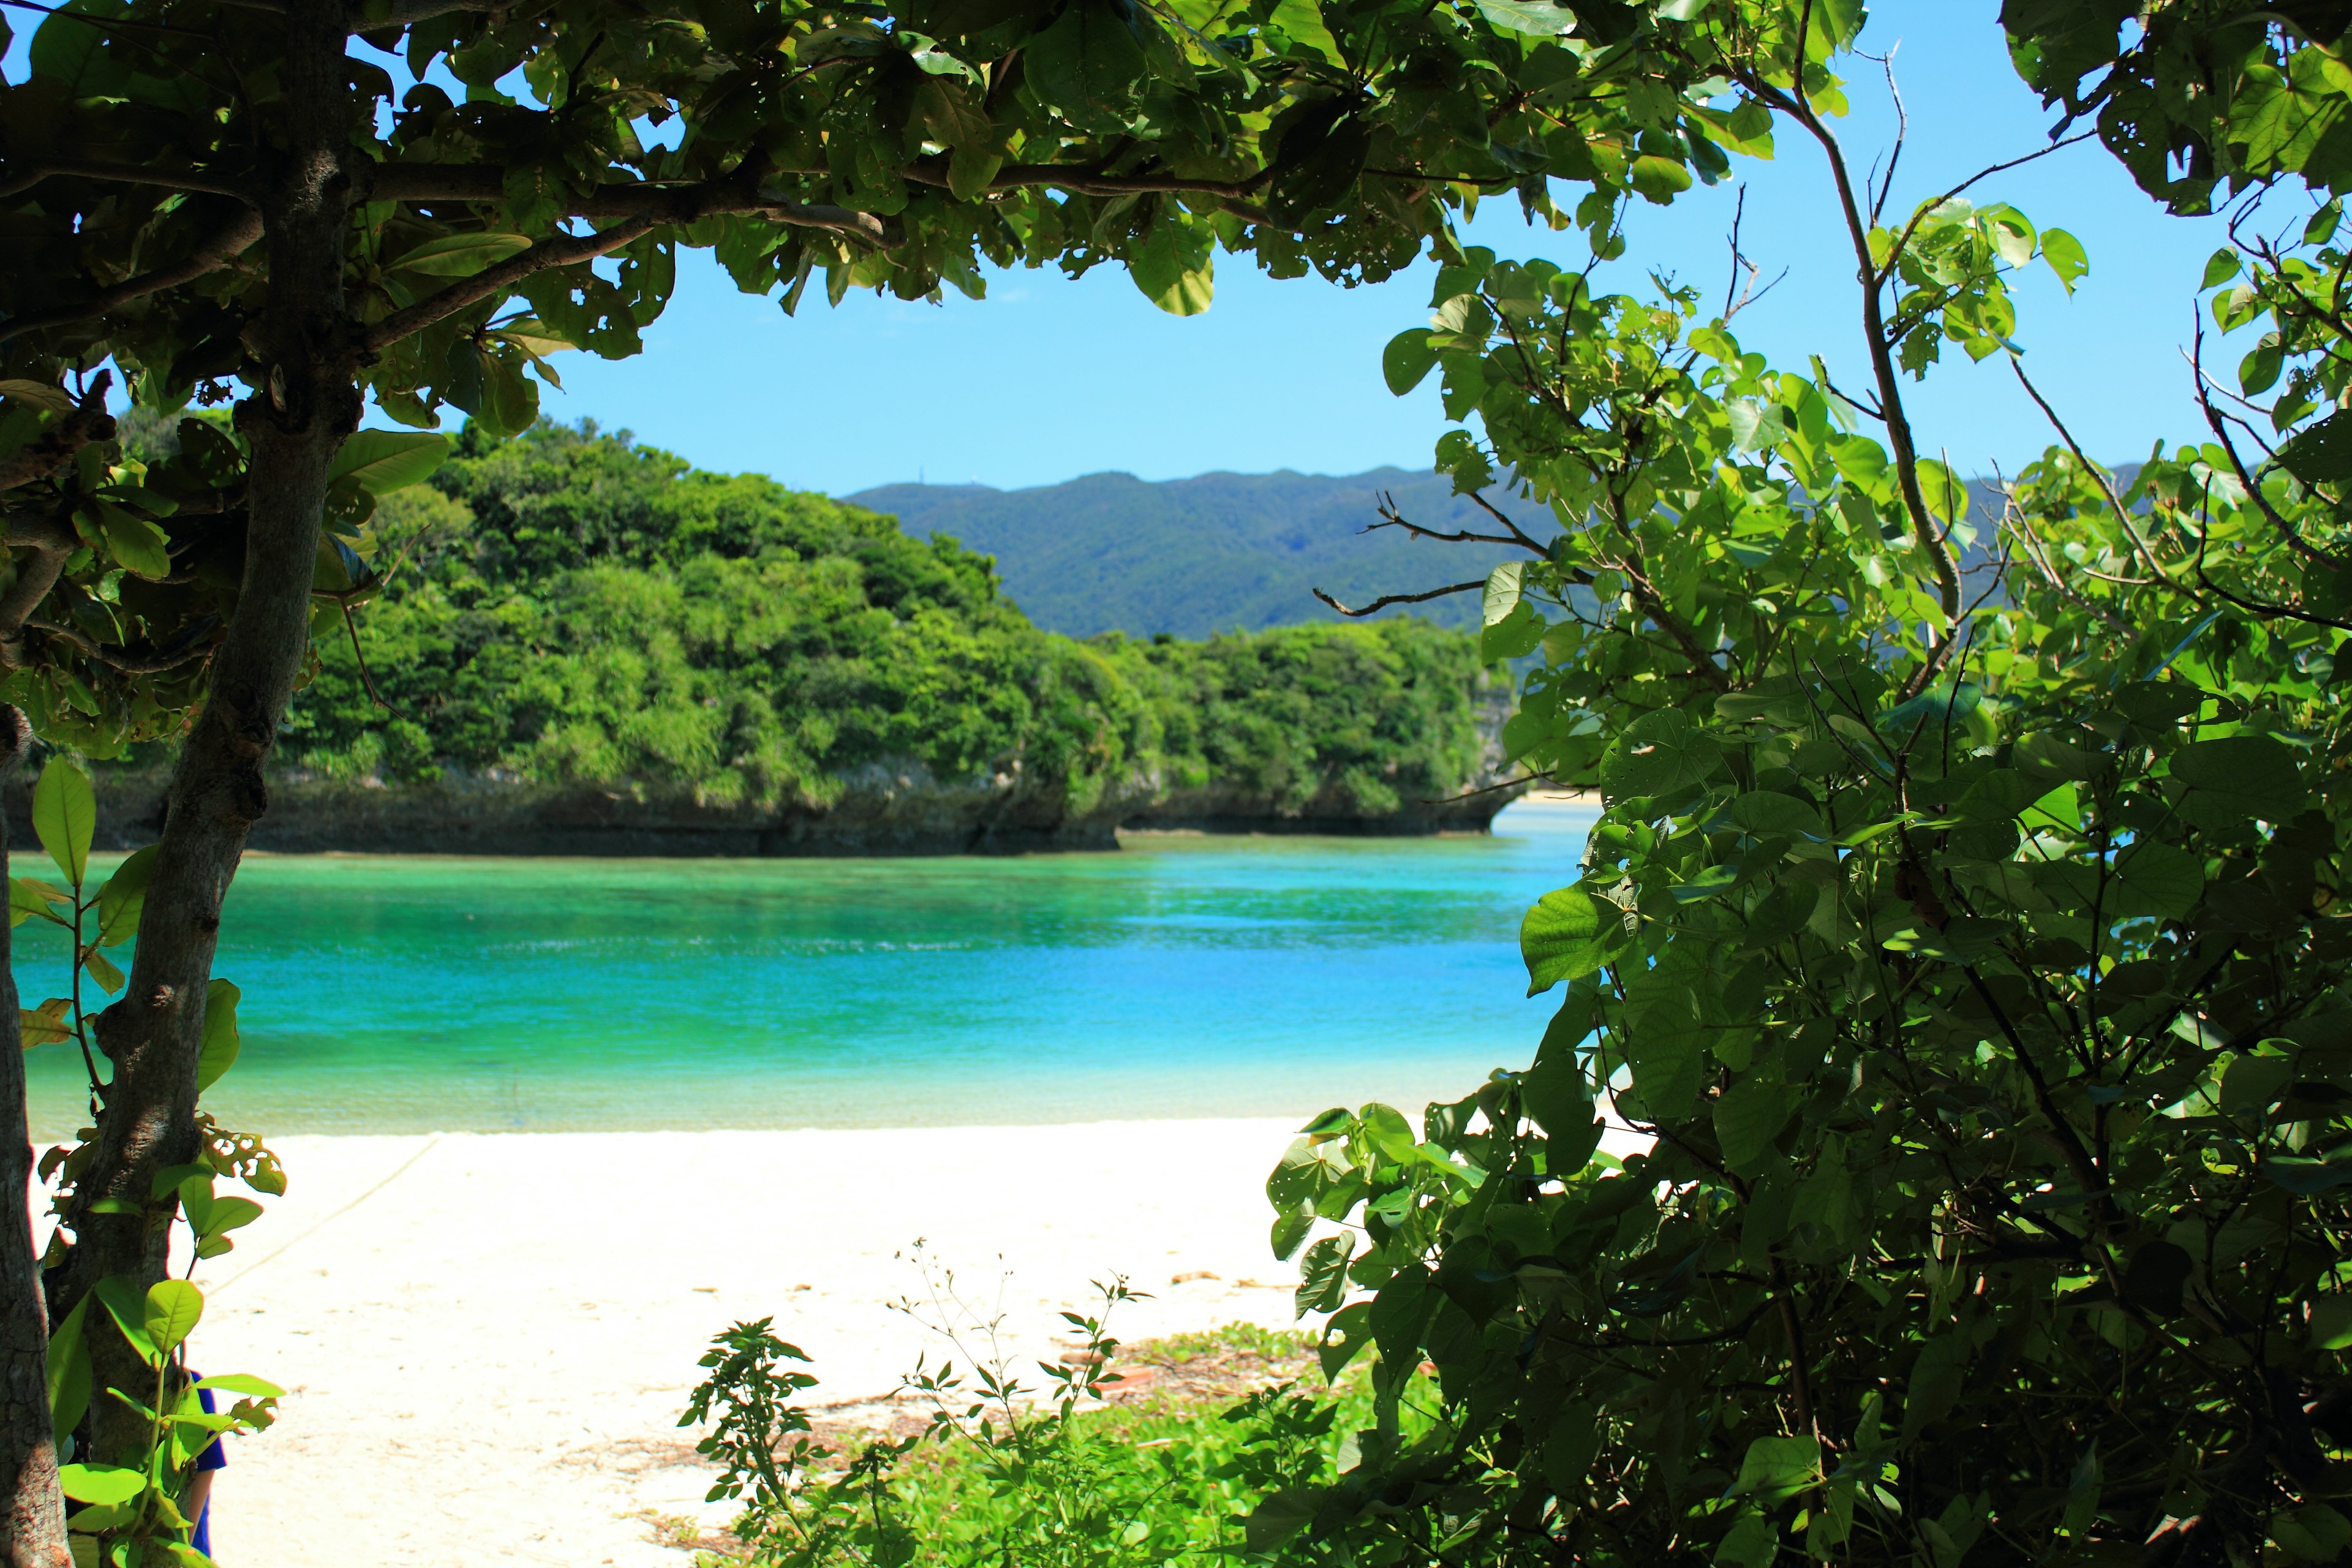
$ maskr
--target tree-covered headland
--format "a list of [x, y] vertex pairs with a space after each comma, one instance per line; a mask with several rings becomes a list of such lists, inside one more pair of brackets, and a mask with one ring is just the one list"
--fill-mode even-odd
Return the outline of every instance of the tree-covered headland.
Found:
[[381, 594], [317, 646], [318, 669], [293, 701], [277, 769], [282, 809], [261, 840], [371, 847], [658, 847], [667, 833], [689, 848], [955, 848], [1103, 843], [1121, 822], [1415, 830], [1481, 824], [1507, 794], [1436, 805], [1486, 782], [1494, 727], [1474, 638], [1412, 621], [1301, 626], [1196, 642], [1103, 636], [1081, 642], [1039, 630], [1001, 593], [992, 563], [947, 538], [910, 539], [889, 518], [749, 475], [710, 474], [622, 436], [544, 424], [503, 443], [471, 429], [430, 481], [387, 495], [375, 520], [386, 568]]

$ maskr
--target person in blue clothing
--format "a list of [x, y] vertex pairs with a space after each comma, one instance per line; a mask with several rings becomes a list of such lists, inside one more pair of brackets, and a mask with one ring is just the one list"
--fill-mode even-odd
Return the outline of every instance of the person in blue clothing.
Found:
[[[226, 1464], [221, 1438], [217, 1436], [198, 1458], [180, 1506], [183, 1513], [194, 1521], [190, 1543], [196, 1552], [210, 1556], [209, 1524], [209, 1502], [215, 1473]], [[207, 1414], [216, 1413], [212, 1390], [199, 1387], [196, 1391], [201, 1408]]]

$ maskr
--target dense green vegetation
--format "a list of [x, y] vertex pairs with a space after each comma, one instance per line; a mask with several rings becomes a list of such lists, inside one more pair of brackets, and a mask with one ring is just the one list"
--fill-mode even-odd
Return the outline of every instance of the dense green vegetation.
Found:
[[1082, 643], [1036, 629], [1002, 593], [991, 562], [946, 536], [912, 540], [887, 517], [749, 475], [719, 476], [587, 424], [541, 426], [503, 444], [469, 432], [431, 484], [387, 496], [377, 519], [386, 591], [358, 613], [359, 637], [321, 637], [319, 675], [297, 699], [286, 742], [289, 762], [316, 774], [427, 784], [447, 773], [688, 790], [709, 805], [825, 804], [862, 768], [919, 765], [940, 782], [1017, 775], [1087, 812], [1107, 795], [1216, 786], [1292, 812], [1316, 801], [1373, 816], [1460, 789], [1476, 769], [1481, 747], [1472, 698], [1480, 678], [1473, 639], [1419, 622], [1300, 627], [1192, 643], [1108, 635]]
[[[1374, 1410], [1370, 1381], [1360, 1367], [1324, 1386], [1312, 1336], [1240, 1324], [1124, 1347], [1108, 1333], [1110, 1310], [1088, 1319], [1066, 1313], [1088, 1335], [1086, 1349], [1040, 1378], [989, 1352], [991, 1324], [961, 1310], [955, 1321], [924, 1321], [949, 1342], [945, 1362], [903, 1378], [894, 1431], [814, 1422], [792, 1400], [819, 1384], [798, 1350], [773, 1336], [768, 1321], [738, 1324], [715, 1339], [684, 1423], [712, 1426], [697, 1448], [721, 1471], [709, 1500], [740, 1500], [742, 1510], [725, 1537], [698, 1538], [686, 1521], [660, 1521], [668, 1543], [698, 1547], [697, 1568], [745, 1561], [783, 1568], [1142, 1568], [1160, 1563], [1208, 1568], [1265, 1544], [1247, 1516], [1269, 1488], [1287, 1479], [1336, 1477]], [[1125, 1285], [1104, 1287], [1109, 1310], [1124, 1298]], [[1274, 1560], [1303, 1568], [1309, 1558], [1285, 1552]]]

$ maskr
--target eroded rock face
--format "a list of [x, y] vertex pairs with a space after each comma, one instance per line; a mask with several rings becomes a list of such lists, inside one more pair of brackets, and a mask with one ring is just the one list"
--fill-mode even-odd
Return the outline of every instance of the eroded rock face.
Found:
[[[1336, 795], [1293, 805], [1217, 786], [1168, 789], [1150, 777], [1128, 780], [1082, 805], [1072, 804], [1064, 786], [1012, 776], [943, 783], [909, 765], [867, 768], [842, 779], [832, 805], [749, 805], [696, 799], [693, 791], [629, 784], [604, 787], [470, 777], [414, 786], [281, 775], [269, 783], [269, 809], [250, 837], [253, 849], [273, 852], [625, 857], [793, 857], [925, 855], [1113, 849], [1120, 828], [1239, 833], [1314, 833], [1378, 836], [1484, 831], [1523, 785], [1436, 804], [1405, 802], [1394, 812], [1367, 816]], [[98, 784], [100, 847], [127, 848], [152, 841], [162, 823], [167, 774], [101, 773]], [[12, 844], [30, 846], [29, 790], [19, 777], [5, 801]]]

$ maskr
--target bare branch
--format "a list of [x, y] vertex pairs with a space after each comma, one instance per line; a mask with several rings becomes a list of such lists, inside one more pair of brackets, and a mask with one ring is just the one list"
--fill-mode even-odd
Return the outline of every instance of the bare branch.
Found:
[[159, 674], [175, 669], [210, 656], [210, 646], [201, 642], [173, 652], [142, 653], [99, 645], [77, 630], [62, 625], [29, 617], [23, 623], [24, 629], [36, 631], [67, 644], [96, 662], [126, 675]]
[[1318, 587], [1311, 590], [1318, 599], [1341, 615], [1352, 617], [1364, 617], [1394, 605], [1421, 603], [1458, 593], [1484, 589], [1486, 581], [1482, 578], [1415, 594], [1402, 594], [1384, 595], [1360, 607], [1349, 607]]
[[41, 159], [13, 163], [0, 173], [0, 199], [17, 195], [52, 177], [66, 177], [158, 187], [184, 192], [227, 196], [257, 206], [257, 196], [241, 183], [215, 177], [199, 171], [139, 164], [119, 164], [89, 160]]
[[[1903, 403], [1886, 331], [1881, 293], [1887, 273], [1874, 257], [1869, 234], [1840, 142], [1802, 96], [1801, 62], [1797, 70], [1798, 89], [1793, 95], [1751, 77], [1744, 84], [1758, 100], [1796, 120], [1820, 145], [1829, 163], [1862, 288], [1864, 332], [1877, 387], [1879, 415], [1893, 447], [1898, 488], [1912, 524], [1914, 537], [1932, 567], [1945, 618], [1956, 624], [1960, 615], [1962, 593], [1955, 561], [1935, 527], [1918, 481], [1916, 443]], [[1892, 267], [1903, 252], [1901, 243], [1888, 255], [1887, 267]]]
[[2011, 367], [2018, 380], [2059, 434], [2065, 446], [2094, 479], [2132, 545], [2160, 583], [2176, 592], [2186, 593], [2176, 585], [2148, 543], [2135, 526], [2129, 513], [2120, 500], [2105, 468], [2091, 460], [2051, 405], [2044, 399], [2022, 369], [2021, 362], [2011, 355]]
[[1894, 57], [1901, 46], [1898, 39], [1881, 59], [1890, 97], [1897, 115], [1897, 127], [1892, 152], [1878, 191], [1872, 202], [1870, 218], [1874, 226], [1880, 222], [1907, 138], [1907, 108], [1900, 92], [1894, 68]]
[[0, 324], [0, 343], [29, 332], [91, 319], [148, 295], [191, 282], [226, 265], [263, 237], [263, 223], [259, 214], [247, 209], [197, 246], [183, 262], [136, 277], [108, 289], [78, 304], [17, 317]]
[[2276, 529], [2289, 547], [2311, 563], [2333, 571], [2342, 571], [2347, 563], [2314, 545], [2270, 504], [2254, 476], [2249, 471], [2227, 427], [2227, 420], [2213, 405], [2209, 380], [2201, 365], [2203, 333], [2201, 316], [2196, 316], [2197, 327], [2191, 361], [2199, 405], [2209, 426], [2230, 459], [2231, 466], [2251, 501]]
[[1424, 797], [1417, 804], [1432, 805], [1456, 804], [1507, 790], [1529, 786], [1542, 782], [1549, 776], [1540, 773], [1531, 773], [1517, 778], [1505, 780], [1444, 797]]

